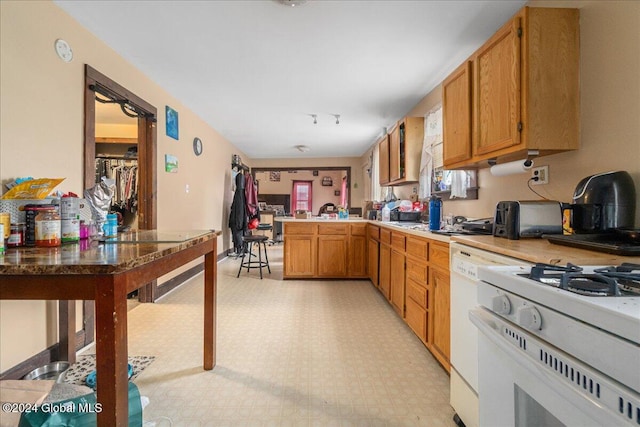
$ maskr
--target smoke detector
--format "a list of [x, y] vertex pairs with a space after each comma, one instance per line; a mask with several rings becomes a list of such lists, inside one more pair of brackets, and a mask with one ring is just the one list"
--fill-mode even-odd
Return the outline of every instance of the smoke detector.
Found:
[[294, 7], [303, 5], [308, 1], [306, 0], [277, 0], [280, 4], [291, 7]]

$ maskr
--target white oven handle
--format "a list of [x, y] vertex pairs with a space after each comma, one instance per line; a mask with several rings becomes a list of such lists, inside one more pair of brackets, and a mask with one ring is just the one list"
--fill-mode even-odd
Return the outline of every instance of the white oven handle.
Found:
[[571, 356], [529, 334], [523, 329], [503, 319], [483, 308], [478, 307], [469, 312], [469, 318], [482, 334], [507, 354], [510, 359], [527, 369], [552, 390], [562, 390], [562, 394], [573, 402], [584, 402], [579, 405], [589, 417], [607, 426], [614, 420], [618, 423], [622, 421], [631, 425], [637, 425], [637, 412], [640, 407], [640, 394], [614, 381]]

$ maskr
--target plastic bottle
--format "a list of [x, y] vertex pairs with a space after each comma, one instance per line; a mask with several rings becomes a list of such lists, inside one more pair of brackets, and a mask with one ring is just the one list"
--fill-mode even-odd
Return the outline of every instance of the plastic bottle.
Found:
[[442, 201], [438, 196], [432, 195], [429, 202], [429, 230], [439, 230], [440, 226], [442, 206]]
[[107, 220], [103, 227], [104, 234], [104, 238], [109, 239], [117, 237], [117, 214], [108, 214], [106, 220]]
[[390, 221], [390, 214], [391, 210], [389, 206], [389, 204], [385, 204], [383, 208], [382, 209], [382, 221], [383, 221], [387, 222]]

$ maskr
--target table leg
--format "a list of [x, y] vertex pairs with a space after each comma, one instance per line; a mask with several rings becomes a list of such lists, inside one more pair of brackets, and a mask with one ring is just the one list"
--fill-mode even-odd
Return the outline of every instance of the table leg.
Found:
[[96, 315], [96, 358], [97, 380], [97, 402], [102, 405], [102, 411], [97, 414], [98, 426], [104, 427], [127, 426], [128, 422], [128, 386], [127, 363], [127, 304], [126, 281], [122, 274], [113, 276], [97, 278], [95, 302]]
[[216, 319], [217, 280], [217, 262], [216, 258], [217, 252], [216, 248], [217, 246], [215, 239], [213, 242], [213, 250], [205, 255], [204, 266], [205, 264], [204, 285], [204, 360], [203, 364], [205, 370], [212, 370], [216, 363], [216, 328], [217, 324]]
[[76, 360], [76, 353], [75, 349], [76, 339], [76, 330], [75, 326], [76, 320], [76, 309], [75, 300], [59, 300], [59, 329], [58, 360], [63, 361], [67, 361], [71, 364], [74, 364]]

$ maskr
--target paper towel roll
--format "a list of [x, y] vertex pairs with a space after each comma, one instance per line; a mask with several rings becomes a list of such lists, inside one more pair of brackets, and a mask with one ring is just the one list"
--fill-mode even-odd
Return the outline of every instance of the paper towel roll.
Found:
[[524, 173], [531, 169], [533, 165], [533, 160], [524, 160], [520, 161], [515, 161], [497, 165], [491, 166], [490, 173], [495, 176], [503, 176], [521, 173]]

